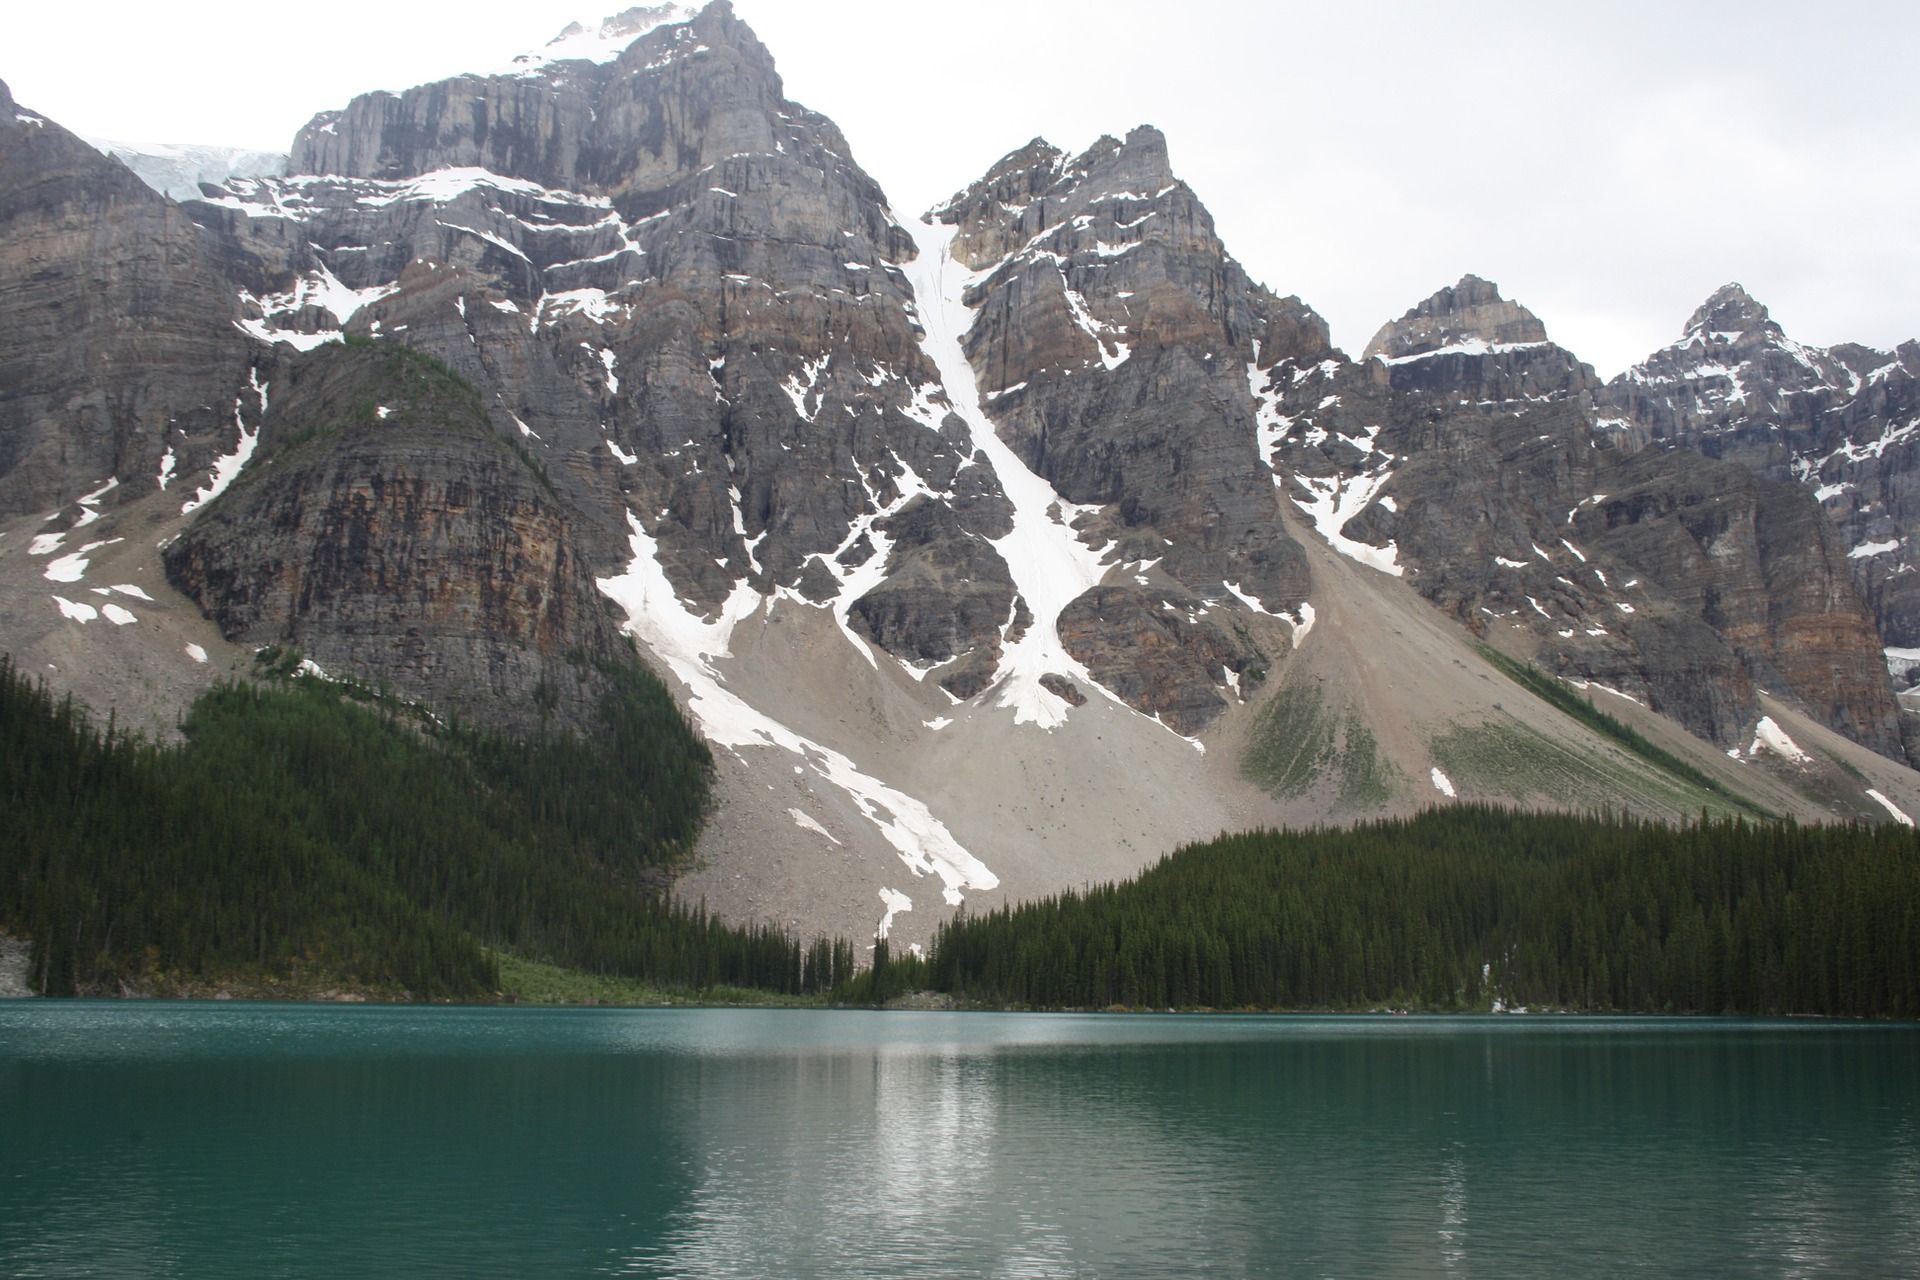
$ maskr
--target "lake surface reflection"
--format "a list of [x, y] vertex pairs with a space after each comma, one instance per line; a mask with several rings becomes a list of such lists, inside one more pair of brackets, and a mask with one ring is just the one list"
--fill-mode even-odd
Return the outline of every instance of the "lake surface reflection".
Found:
[[1746, 1021], [1094, 1016], [691, 1010], [642, 1011], [25, 1003], [0, 1007], [0, 1274], [26, 1276], [644, 1275], [681, 1277], [1590, 1274], [1920, 1274], [1920, 1028]]

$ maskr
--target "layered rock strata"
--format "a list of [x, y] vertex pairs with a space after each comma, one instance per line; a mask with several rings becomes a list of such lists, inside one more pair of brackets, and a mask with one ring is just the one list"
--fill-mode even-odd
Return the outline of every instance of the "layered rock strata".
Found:
[[108, 506], [205, 471], [238, 440], [235, 401], [247, 385], [250, 351], [230, 320], [239, 313], [235, 295], [205, 234], [171, 202], [80, 138], [18, 103], [0, 83], [0, 335], [0, 518], [53, 510], [90, 494]]
[[333, 346], [287, 361], [263, 390], [257, 454], [250, 466], [164, 552], [169, 581], [204, 608], [231, 641], [249, 646], [292, 645], [326, 672], [375, 676], [399, 694], [460, 718], [524, 732], [592, 726], [603, 681], [596, 664], [617, 657], [625, 647], [572, 534], [573, 522], [534, 460], [493, 433], [477, 393], [437, 362], [394, 347]]

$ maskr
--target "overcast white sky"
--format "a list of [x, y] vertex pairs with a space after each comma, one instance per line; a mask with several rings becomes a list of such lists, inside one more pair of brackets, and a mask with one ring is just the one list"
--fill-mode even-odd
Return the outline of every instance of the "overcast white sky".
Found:
[[[734, 0], [777, 58], [789, 96], [833, 117], [903, 215], [927, 207], [1036, 134], [1073, 149], [1144, 122], [1167, 132], [1175, 166], [1213, 212], [1229, 248], [1260, 282], [1303, 298], [1329, 318], [1336, 343], [1357, 353], [1379, 324], [1468, 270], [1491, 279], [1542, 317], [1552, 336], [1609, 375], [1676, 337], [1687, 315], [1713, 288], [1737, 278], [1802, 342], [1891, 345], [1920, 333], [1920, 6], [1906, 2], [1791, 4], [1302, 3], [1178, 0]], [[153, 142], [211, 142], [283, 150], [307, 117], [370, 88], [396, 88], [502, 63], [573, 21], [623, 7], [618, 0], [332, 0], [324, 5], [213, 5], [94, 0], [78, 9], [22, 2], [0, 6], [0, 73], [19, 101], [84, 134]]]

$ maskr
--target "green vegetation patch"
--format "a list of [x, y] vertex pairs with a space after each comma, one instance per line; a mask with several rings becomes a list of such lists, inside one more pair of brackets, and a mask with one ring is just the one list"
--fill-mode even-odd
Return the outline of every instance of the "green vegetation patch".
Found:
[[1764, 817], [1775, 816], [1731, 790], [1690, 763], [1655, 744], [1627, 724], [1595, 707], [1590, 696], [1582, 696], [1564, 681], [1483, 644], [1478, 651], [1492, 665], [1521, 686], [1604, 737], [1616, 743], [1650, 765], [1749, 814]]
[[1538, 797], [1565, 803], [1578, 800], [1594, 789], [1597, 774], [1602, 773], [1602, 761], [1575, 752], [1520, 721], [1503, 717], [1470, 724], [1457, 724], [1428, 742], [1430, 752], [1451, 780], [1472, 790], [1522, 801]]
[[295, 393], [297, 406], [275, 416], [275, 428], [264, 443], [262, 454], [236, 478], [228, 493], [243, 493], [268, 481], [274, 471], [267, 464], [294, 465], [319, 461], [341, 436], [366, 437], [384, 444], [403, 438], [422, 442], [449, 436], [517, 459], [550, 495], [558, 496], [543, 463], [518, 440], [504, 438], [493, 431], [481, 392], [469, 381], [440, 359], [397, 343], [350, 336], [342, 344], [327, 344], [308, 356], [307, 390]]
[[1346, 719], [1339, 757], [1341, 777], [1340, 806], [1348, 811], [1362, 812], [1379, 808], [1389, 801], [1401, 776], [1391, 763], [1380, 757], [1375, 736], [1356, 712], [1350, 710]]
[[1277, 798], [1298, 798], [1306, 793], [1335, 760], [1335, 721], [1324, 711], [1322, 687], [1316, 682], [1299, 681], [1281, 686], [1257, 713], [1242, 759], [1242, 774]]
[[539, 1005], [617, 1005], [650, 1007], [683, 1006], [826, 1007], [825, 993], [797, 994], [726, 985], [692, 991], [665, 989], [644, 981], [582, 971], [523, 959], [507, 953], [497, 953], [501, 993], [509, 1002]]
[[1378, 808], [1391, 797], [1399, 772], [1380, 756], [1375, 736], [1356, 711], [1349, 708], [1343, 717], [1328, 711], [1320, 683], [1303, 681], [1282, 687], [1257, 712], [1242, 759], [1242, 775], [1279, 799], [1296, 799], [1306, 794], [1320, 779], [1331, 774], [1339, 775], [1339, 806], [1352, 812]]
[[1452, 781], [1473, 791], [1523, 802], [1542, 800], [1555, 805], [1594, 808], [1627, 806], [1683, 813], [1707, 812], [1721, 816], [1742, 812], [1723, 795], [1692, 786], [1621, 752], [1606, 750], [1581, 752], [1512, 717], [1502, 715], [1472, 724], [1457, 724], [1427, 741], [1430, 754]]

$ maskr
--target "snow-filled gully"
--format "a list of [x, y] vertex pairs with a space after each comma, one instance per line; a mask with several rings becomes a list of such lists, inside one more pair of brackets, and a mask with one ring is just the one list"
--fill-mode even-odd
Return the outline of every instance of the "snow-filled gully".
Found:
[[994, 541], [1034, 619], [1021, 639], [1005, 647], [997, 676], [1000, 680], [998, 706], [1014, 708], [1016, 724], [1030, 721], [1050, 730], [1067, 720], [1067, 705], [1040, 686], [1041, 676], [1057, 672], [1113, 698], [1060, 643], [1056, 624], [1062, 609], [1101, 580], [1100, 553], [1080, 542], [1066, 523], [1087, 509], [1065, 504], [1050, 483], [1030, 470], [998, 436], [981, 407], [975, 376], [960, 341], [973, 320], [961, 297], [968, 285], [981, 276], [952, 261], [951, 246], [956, 228], [910, 220], [903, 225], [916, 241], [919, 256], [906, 268], [925, 334], [921, 345], [938, 370], [952, 408], [966, 422], [975, 445], [988, 458], [1014, 509], [1012, 533]]

